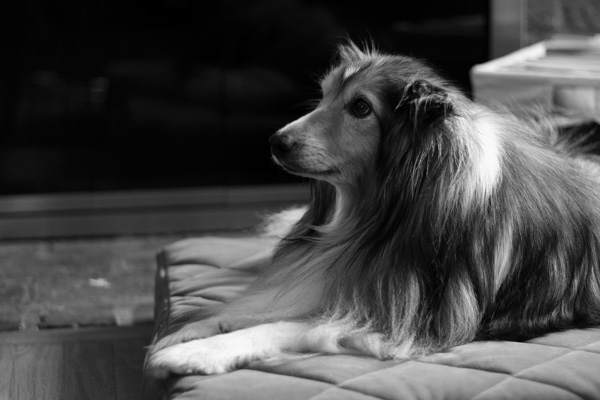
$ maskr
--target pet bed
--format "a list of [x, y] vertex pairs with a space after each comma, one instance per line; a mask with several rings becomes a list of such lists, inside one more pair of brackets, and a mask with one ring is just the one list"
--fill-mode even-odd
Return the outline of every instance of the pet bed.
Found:
[[[320, 399], [528, 399], [600, 399], [600, 327], [555, 333], [524, 342], [492, 341], [472, 343], [410, 361], [381, 361], [367, 356], [335, 355], [313, 355], [261, 362], [230, 373], [210, 376], [175, 376], [160, 381], [144, 374], [143, 388], [145, 399], [267, 399], [271, 400]], [[166, 247], [159, 255], [156, 279], [155, 327], [154, 342], [181, 326], [191, 313], [201, 313], [203, 306], [231, 299], [253, 280], [256, 271], [227, 268], [238, 261], [261, 251], [273, 244], [258, 238], [213, 238], [187, 239]]]

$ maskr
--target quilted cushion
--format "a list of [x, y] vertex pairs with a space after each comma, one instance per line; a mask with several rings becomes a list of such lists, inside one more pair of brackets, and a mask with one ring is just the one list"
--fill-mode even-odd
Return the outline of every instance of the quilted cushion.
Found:
[[[493, 399], [600, 399], [600, 327], [588, 329], [576, 329], [548, 335], [524, 342], [493, 341], [472, 343], [411, 361], [381, 361], [365, 356], [335, 355], [314, 355], [257, 363], [246, 368], [222, 375], [172, 377], [163, 381], [144, 376], [144, 395], [146, 399], [299, 399]], [[268, 248], [273, 244], [257, 238], [201, 238], [178, 242], [166, 248], [159, 254], [156, 284], [156, 314], [155, 341], [184, 324], [192, 315], [201, 316], [203, 305], [226, 301], [240, 292], [255, 276], [255, 271], [227, 268], [240, 260]]]

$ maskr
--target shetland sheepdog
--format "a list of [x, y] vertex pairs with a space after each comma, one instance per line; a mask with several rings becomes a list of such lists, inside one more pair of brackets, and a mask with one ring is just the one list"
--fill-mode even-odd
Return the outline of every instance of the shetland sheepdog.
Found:
[[285, 171], [312, 179], [312, 193], [309, 207], [296, 213], [298, 218], [269, 256], [253, 258], [265, 263], [254, 283], [236, 300], [212, 310], [211, 317], [191, 323], [160, 341], [152, 350], [148, 365], [154, 375], [226, 372], [253, 362], [290, 353], [366, 354], [382, 359], [408, 359], [476, 340], [504, 339], [522, 340], [558, 330], [600, 324], [600, 160], [545, 126], [475, 104], [419, 59], [386, 54], [349, 43], [338, 47], [339, 60], [321, 81], [322, 97], [315, 110], [279, 130], [269, 140], [273, 158]]

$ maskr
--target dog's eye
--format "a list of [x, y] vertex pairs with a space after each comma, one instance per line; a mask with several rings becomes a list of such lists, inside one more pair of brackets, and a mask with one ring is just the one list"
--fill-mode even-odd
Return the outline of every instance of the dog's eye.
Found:
[[370, 105], [366, 100], [362, 99], [356, 99], [351, 105], [350, 110], [353, 116], [357, 118], [363, 118], [367, 116], [371, 113], [372, 110]]

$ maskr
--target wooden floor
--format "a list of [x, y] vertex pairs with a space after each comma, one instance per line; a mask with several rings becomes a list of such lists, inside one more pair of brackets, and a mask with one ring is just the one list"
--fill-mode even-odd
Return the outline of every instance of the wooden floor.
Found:
[[145, 353], [144, 347], [150, 343], [152, 327], [148, 324], [131, 327], [90, 328], [51, 330], [35, 332], [0, 332], [0, 400], [25, 399], [63, 400], [78, 399], [103, 399], [131, 400], [140, 398], [141, 371]]

